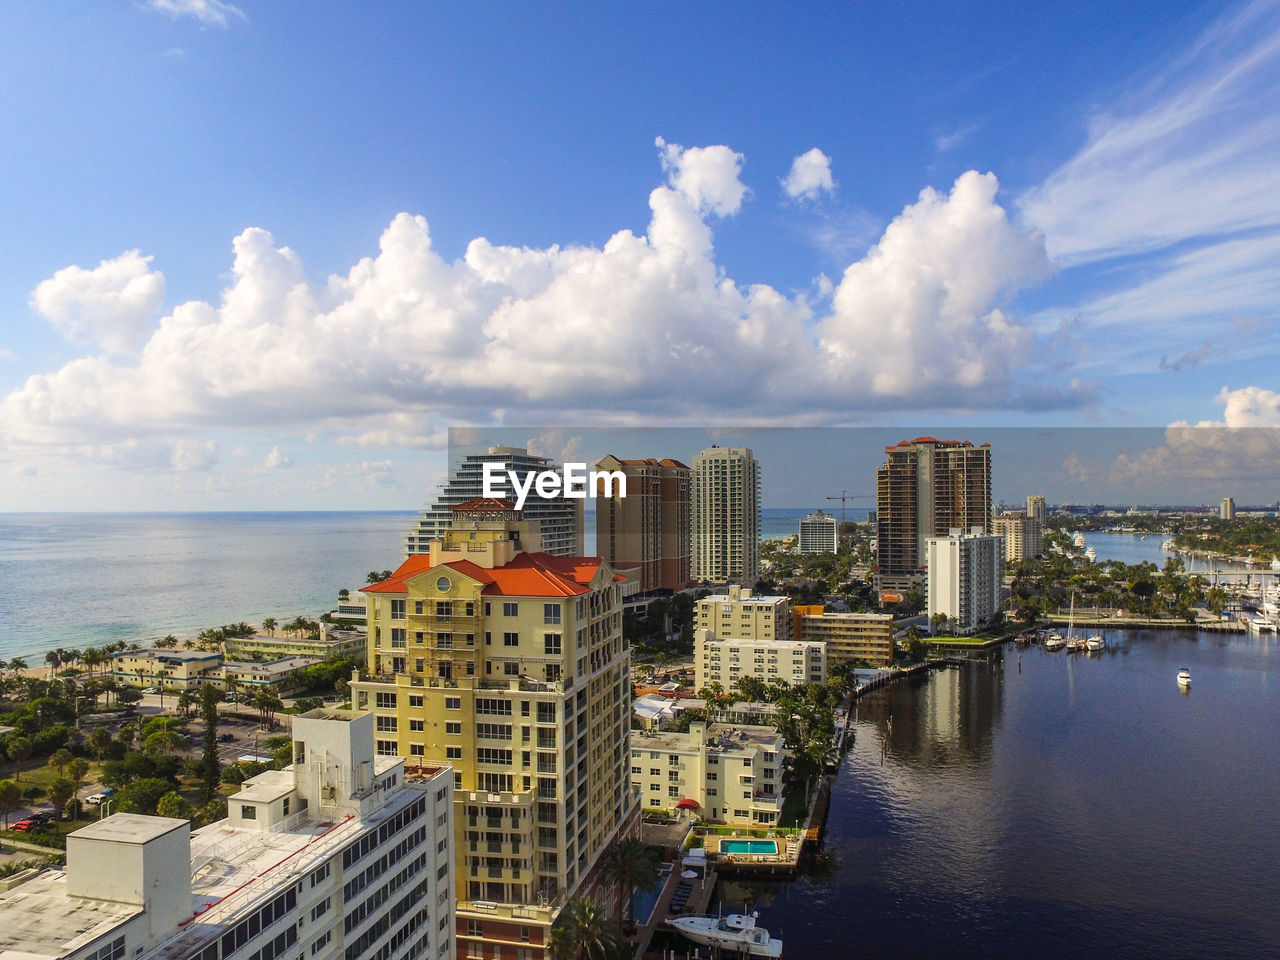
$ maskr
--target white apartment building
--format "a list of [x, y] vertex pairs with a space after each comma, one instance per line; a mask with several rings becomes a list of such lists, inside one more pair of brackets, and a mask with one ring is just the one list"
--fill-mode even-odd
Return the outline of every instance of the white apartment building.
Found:
[[736, 585], [730, 585], [725, 593], [708, 596], [697, 603], [693, 628], [706, 630], [714, 638], [783, 640], [791, 637], [791, 600], [784, 596], [756, 596], [750, 589]]
[[631, 741], [631, 783], [641, 795], [644, 808], [671, 811], [689, 808], [704, 820], [733, 825], [775, 824], [781, 814], [783, 772], [790, 755], [779, 732], [772, 727], [694, 722], [687, 733], [633, 733]]
[[453, 950], [452, 849], [452, 771], [440, 766], [407, 780], [403, 760], [373, 756], [373, 717], [338, 711], [316, 711], [294, 718], [294, 765], [249, 779], [228, 802], [229, 818], [192, 832], [188, 820], [120, 813], [68, 835], [66, 868], [43, 870], [0, 895], [0, 958], [11, 960], [407, 960], [448, 958]]
[[798, 540], [799, 552], [803, 554], [826, 553], [835, 553], [838, 549], [838, 523], [835, 517], [820, 511], [805, 516], [799, 523]]
[[765, 682], [782, 679], [792, 686], [811, 682], [824, 683], [827, 678], [826, 645], [820, 642], [800, 640], [716, 639], [703, 629], [697, 629], [694, 636], [695, 656], [695, 689], [700, 690], [712, 683], [719, 683], [727, 691], [742, 677], [754, 677]]
[[1001, 609], [1000, 596], [1003, 574], [1003, 537], [981, 533], [981, 528], [975, 527], [967, 534], [959, 529], [952, 529], [947, 537], [929, 538], [927, 542], [928, 570], [928, 614], [930, 618], [939, 613], [946, 614], [955, 630], [962, 632], [972, 632], [988, 621]]
[[750, 586], [758, 579], [760, 514], [760, 478], [759, 465], [750, 449], [712, 446], [696, 455], [693, 460], [692, 517], [692, 578], [702, 581], [736, 581]]

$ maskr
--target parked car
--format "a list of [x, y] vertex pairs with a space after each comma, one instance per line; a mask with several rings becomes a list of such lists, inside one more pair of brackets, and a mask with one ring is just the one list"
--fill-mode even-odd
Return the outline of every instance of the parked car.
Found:
[[222, 733], [217, 736], [217, 741], [225, 743], [235, 741], [235, 736], [230, 733]]
[[152, 686], [144, 689], [143, 692], [145, 694], [159, 694], [161, 691], [159, 687]]
[[224, 702], [230, 703], [234, 703], [238, 702], [238, 696], [232, 692], [227, 692], [224, 697]]
[[99, 805], [104, 801], [118, 793], [114, 788], [107, 788], [99, 793], [94, 794], [88, 797], [86, 802], [92, 805]]
[[11, 829], [17, 832], [30, 832], [42, 828], [55, 820], [54, 814], [46, 812], [40, 812], [31, 815], [25, 819], [17, 822], [12, 825]]
[[29, 832], [35, 830], [40, 825], [30, 819], [25, 819], [12, 824], [11, 829], [16, 832]]

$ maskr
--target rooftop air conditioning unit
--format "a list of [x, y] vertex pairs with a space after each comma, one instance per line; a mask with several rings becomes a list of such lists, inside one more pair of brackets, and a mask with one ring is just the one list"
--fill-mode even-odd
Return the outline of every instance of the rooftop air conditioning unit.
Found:
[[336, 788], [332, 785], [323, 785], [321, 788], [321, 799], [334, 799], [336, 795]]

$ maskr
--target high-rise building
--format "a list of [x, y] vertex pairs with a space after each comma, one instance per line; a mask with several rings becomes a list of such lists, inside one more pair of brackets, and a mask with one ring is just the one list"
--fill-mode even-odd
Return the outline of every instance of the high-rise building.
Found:
[[877, 471], [877, 582], [882, 601], [922, 588], [927, 566], [926, 543], [929, 537], [944, 536], [952, 528], [989, 530], [991, 521], [991, 468], [989, 444], [975, 445], [968, 441], [943, 441], [930, 437], [922, 437], [886, 448], [886, 461]]
[[[522, 477], [531, 471], [558, 470], [560, 466], [548, 458], [530, 454], [525, 448], [493, 446], [484, 454], [467, 454], [454, 468], [440, 494], [431, 506], [421, 511], [404, 540], [404, 557], [428, 553], [431, 541], [442, 539], [452, 520], [451, 507], [482, 497], [484, 493], [484, 467], [486, 463], [499, 464], [502, 469], [494, 492], [506, 499], [516, 499], [506, 472], [512, 470]], [[523, 506], [524, 518], [537, 523], [540, 529], [542, 550], [555, 556], [580, 556], [584, 551], [584, 533], [583, 500], [563, 497], [545, 498], [531, 492]]]
[[967, 533], [959, 529], [952, 529], [946, 537], [932, 537], [927, 540], [928, 573], [928, 614], [931, 620], [936, 614], [943, 614], [949, 619], [951, 627], [959, 632], [972, 632], [987, 623], [1001, 609], [1000, 596], [1003, 577], [1003, 545], [1001, 536], [984, 533], [981, 527], [974, 527]]
[[456, 832], [457, 958], [519, 956], [543, 960], [552, 924], [570, 897], [604, 890], [597, 862], [610, 843], [638, 831], [640, 807], [630, 787], [629, 731], [631, 694], [628, 651], [621, 629], [622, 596], [620, 580], [601, 558], [564, 558], [537, 551], [537, 525], [521, 517], [510, 502], [489, 499], [453, 506], [453, 523], [425, 555], [412, 556], [387, 580], [363, 589], [368, 601], [368, 673], [350, 684], [355, 707], [374, 713], [377, 754], [406, 756], [408, 765], [445, 763], [453, 765]]
[[1236, 516], [1236, 505], [1233, 497], [1223, 497], [1220, 504], [1220, 520], [1234, 520]]
[[1045, 496], [1039, 495], [1029, 495], [1027, 498], [1026, 513], [1028, 517], [1037, 521], [1042, 531], [1047, 521], [1047, 513]]
[[1041, 525], [1035, 518], [1019, 512], [1001, 514], [992, 518], [992, 532], [1004, 538], [1006, 561], [1015, 561], [1038, 556], [1042, 553], [1042, 538]]
[[90, 960], [256, 960], [305, 956], [310, 960], [376, 960], [388, 957], [437, 960], [454, 952], [452, 775], [448, 767], [420, 766], [410, 773], [399, 758], [374, 755], [374, 718], [345, 711], [316, 710], [293, 718], [293, 765], [253, 776], [228, 801], [228, 818], [193, 831], [185, 819], [117, 813], [68, 835], [64, 869], [46, 869], [0, 894], [0, 957]]
[[635, 580], [640, 593], [681, 590], [689, 583], [691, 576], [691, 498], [692, 472], [686, 464], [674, 459], [620, 459], [609, 454], [595, 465], [598, 471], [621, 472], [626, 481], [626, 497], [620, 495], [621, 486], [615, 483], [612, 497], [602, 496], [603, 490], [596, 490], [596, 549], [615, 571]]
[[713, 446], [695, 455], [693, 463], [693, 510], [692, 575], [694, 580], [722, 582], [737, 581], [750, 587], [758, 577], [760, 514], [760, 480], [759, 465], [750, 449]]
[[838, 551], [838, 524], [836, 518], [820, 510], [805, 517], [799, 522], [799, 552], [803, 554], [824, 553], [833, 553]]

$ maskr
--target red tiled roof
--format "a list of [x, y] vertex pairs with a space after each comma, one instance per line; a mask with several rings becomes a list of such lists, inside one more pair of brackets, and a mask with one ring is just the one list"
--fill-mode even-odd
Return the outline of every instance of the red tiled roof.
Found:
[[450, 508], [452, 512], [507, 512], [516, 510], [515, 504], [502, 498], [490, 498], [480, 497], [455, 505]]

